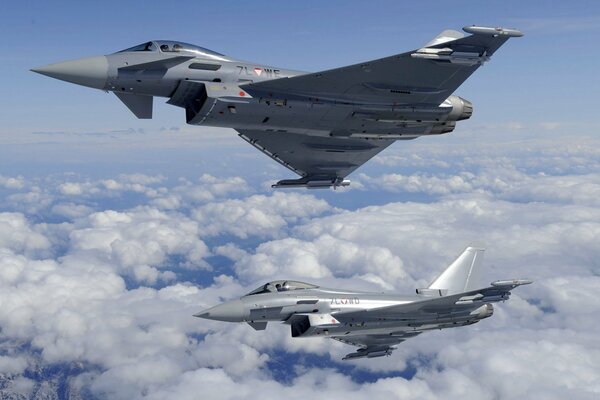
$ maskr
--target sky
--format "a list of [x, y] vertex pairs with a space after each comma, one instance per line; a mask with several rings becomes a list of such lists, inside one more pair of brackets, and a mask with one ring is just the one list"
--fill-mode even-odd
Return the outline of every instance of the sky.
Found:
[[[595, 333], [600, 329], [600, 139], [596, 105], [600, 4], [596, 1], [534, 1], [456, 2], [339, 1], [321, 2], [137, 2], [2, 2], [0, 32], [6, 39], [0, 65], [0, 296], [0, 396], [112, 399], [219, 398], [377, 398], [593, 399], [600, 393], [600, 346]], [[230, 129], [186, 126], [182, 110], [156, 101], [153, 120], [137, 120], [113, 95], [36, 75], [29, 68], [69, 59], [110, 53], [152, 39], [170, 39], [193, 43], [236, 58], [298, 70], [318, 71], [417, 49], [442, 31], [474, 24], [522, 29], [526, 36], [510, 40], [455, 93], [474, 103], [474, 115], [450, 134], [394, 144], [350, 176], [351, 188], [334, 191], [272, 190], [270, 184], [293, 174], [246, 144]], [[486, 244], [484, 284], [498, 279], [531, 278], [535, 283], [514, 291], [510, 301], [497, 305], [494, 316], [472, 326], [423, 334], [402, 344], [391, 357], [341, 362], [351, 347], [325, 339], [292, 339], [286, 326], [273, 324], [259, 333], [244, 324], [229, 324], [190, 317], [200, 310], [242, 295], [268, 280], [290, 278], [330, 287], [410, 293], [426, 285], [473, 241]]]

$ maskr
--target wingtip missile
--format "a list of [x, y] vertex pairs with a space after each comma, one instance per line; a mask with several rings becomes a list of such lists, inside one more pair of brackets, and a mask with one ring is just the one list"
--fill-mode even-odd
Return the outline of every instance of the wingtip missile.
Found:
[[522, 32], [516, 29], [503, 28], [499, 27], [486, 27], [471, 25], [473, 26], [467, 26], [463, 27], [463, 30], [468, 33], [475, 34], [495, 36], [522, 37], [524, 35]]
[[498, 280], [491, 283], [491, 286], [498, 287], [511, 286], [515, 286], [525, 285], [533, 283], [533, 281], [528, 279], [514, 279], [512, 280]]

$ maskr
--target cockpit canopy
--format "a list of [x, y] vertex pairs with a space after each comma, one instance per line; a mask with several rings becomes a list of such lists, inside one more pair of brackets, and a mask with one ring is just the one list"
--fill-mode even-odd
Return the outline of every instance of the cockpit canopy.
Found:
[[155, 41], [151, 41], [119, 51], [118, 53], [127, 52], [142, 52], [146, 51], [150, 52], [177, 53], [191, 53], [200, 56], [207, 56], [217, 58], [223, 57], [224, 55], [205, 48], [182, 42], [163, 40], [159, 40]]
[[276, 281], [269, 282], [252, 291], [245, 295], [246, 296], [267, 293], [272, 293], [288, 291], [294, 290], [313, 289], [319, 286], [315, 285], [302, 282], [289, 280], [278, 280]]

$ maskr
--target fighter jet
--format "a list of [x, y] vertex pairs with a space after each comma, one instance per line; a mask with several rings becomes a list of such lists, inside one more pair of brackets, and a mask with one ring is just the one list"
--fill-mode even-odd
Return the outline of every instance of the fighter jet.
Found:
[[162, 40], [150, 41], [109, 55], [90, 57], [43, 66], [32, 71], [68, 82], [112, 92], [139, 118], [152, 118], [153, 97], [166, 97], [168, 104], [184, 108], [187, 124], [234, 128], [240, 137], [276, 161], [298, 174], [301, 178], [280, 180], [272, 187], [303, 187], [314, 188], [347, 186], [349, 174], [397, 140], [409, 140], [425, 135], [437, 135], [454, 131], [457, 121], [469, 119], [474, 111], [471, 102], [452, 94], [474, 71], [491, 57], [509, 38], [523, 36], [519, 30], [470, 26], [463, 29], [468, 35], [452, 30], [445, 30], [424, 46], [398, 55], [314, 73], [291, 70], [243, 61], [197, 46], [181, 42]]
[[391, 355], [397, 344], [426, 331], [471, 325], [491, 316], [494, 309], [491, 303], [508, 300], [511, 289], [533, 282], [526, 279], [496, 280], [489, 287], [477, 288], [482, 265], [484, 248], [470, 246], [426, 288], [416, 289], [416, 295], [406, 296], [389, 293], [376, 293], [324, 288], [312, 284], [288, 280], [273, 281], [262, 285], [239, 299], [226, 302], [198, 313], [196, 317], [229, 322], [246, 322], [257, 331], [266, 329], [268, 321], [280, 321], [291, 326], [291, 337], [328, 337], [358, 347], [357, 351], [347, 354], [343, 359], [371, 358]]

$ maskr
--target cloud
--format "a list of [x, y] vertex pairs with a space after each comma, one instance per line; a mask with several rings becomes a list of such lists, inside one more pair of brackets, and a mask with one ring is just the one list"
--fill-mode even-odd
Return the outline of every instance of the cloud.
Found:
[[[525, 271], [547, 276], [553, 274], [572, 271], [574, 267], [586, 270], [589, 259], [599, 254], [595, 242], [600, 231], [600, 213], [596, 207], [540, 203], [516, 203], [495, 199], [485, 195], [470, 194], [460, 197], [441, 200], [433, 203], [391, 203], [384, 206], [368, 207], [352, 214], [335, 215], [312, 221], [297, 229], [304, 237], [317, 237], [330, 235], [364, 245], [376, 245], [388, 248], [395, 254], [413, 261], [404, 264], [412, 274], [426, 275], [431, 278], [435, 275], [434, 265], [427, 262], [414, 264], [425, 253], [425, 260], [437, 262], [437, 268], [449, 261], [470, 241], [483, 241], [489, 245], [488, 253], [500, 263], [507, 264], [508, 272], [515, 272], [529, 266]], [[543, 270], [543, 265], [553, 265], [554, 269]], [[533, 260], [540, 266], [530, 265]]]
[[79, 183], [68, 182], [61, 184], [58, 188], [59, 192], [65, 195], [75, 196], [82, 195], [86, 191], [92, 194], [97, 193], [97, 189], [90, 189], [89, 186], [91, 185], [83, 185]]
[[127, 212], [107, 211], [97, 212], [75, 222], [75, 228], [69, 233], [72, 251], [100, 253], [107, 261], [117, 264], [122, 270], [133, 275], [136, 280], [154, 283], [159, 278], [171, 278], [172, 274], [160, 273], [158, 269], [165, 266], [169, 256], [182, 256], [187, 260], [179, 265], [190, 268], [208, 268], [203, 258], [210, 254], [208, 248], [198, 236], [199, 228], [197, 223], [180, 214], [174, 213], [169, 214], [150, 207], [140, 207]]
[[[382, 191], [394, 193], [405, 193], [425, 195], [427, 200], [455, 194], [484, 193], [495, 198], [518, 202], [541, 202], [598, 205], [598, 199], [600, 172], [599, 153], [596, 148], [598, 141], [580, 139], [560, 149], [542, 142], [536, 146], [527, 140], [515, 149], [499, 145], [494, 150], [485, 145], [477, 149], [478, 155], [474, 157], [460, 147], [447, 150], [445, 155], [440, 154], [437, 148], [421, 148], [407, 157], [393, 153], [381, 156], [379, 162], [389, 167], [409, 169], [408, 173], [385, 173], [378, 176], [371, 176], [363, 173], [358, 176], [362, 191]], [[408, 167], [411, 162], [417, 163], [421, 171], [412, 173]], [[428, 165], [426, 160], [433, 160]]]
[[473, 190], [473, 186], [469, 181], [470, 176], [466, 175], [464, 176], [456, 175], [442, 178], [435, 176], [424, 176], [420, 174], [405, 176], [398, 174], [386, 174], [376, 178], [372, 178], [364, 174], [359, 174], [360, 181], [363, 186], [362, 190], [373, 190], [374, 188], [394, 192], [423, 193], [434, 195], [442, 195], [459, 192], [468, 192]]
[[86, 216], [92, 213], [94, 210], [93, 208], [88, 206], [71, 202], [63, 203], [56, 204], [50, 209], [53, 214], [65, 217], [69, 219], [73, 219]]
[[306, 279], [320, 279], [333, 277], [340, 278], [355, 278], [360, 277], [368, 281], [373, 280], [389, 290], [394, 287], [390, 284], [407, 278], [401, 259], [384, 247], [362, 245], [325, 234], [312, 241], [306, 241], [290, 238], [260, 244], [254, 254], [245, 254], [237, 259], [235, 267], [238, 276], [250, 282], [269, 280], [276, 276], [283, 278]]
[[45, 190], [36, 185], [26, 189], [30, 190], [27, 192], [22, 192], [9, 195], [6, 199], [8, 204], [16, 211], [22, 211], [32, 215], [40, 212], [52, 205], [54, 197]]
[[250, 236], [265, 237], [278, 237], [288, 225], [297, 223], [304, 219], [319, 215], [331, 210], [330, 206], [324, 200], [318, 199], [314, 196], [295, 193], [286, 193], [277, 192], [271, 195], [253, 195], [242, 200], [232, 199], [219, 202], [212, 202], [194, 209], [191, 216], [199, 223], [202, 235], [213, 236], [228, 234], [244, 239]]
[[164, 190], [160, 188], [154, 188], [151, 186], [159, 184], [166, 179], [162, 176], [151, 176], [143, 174], [122, 174], [116, 179], [105, 179], [93, 181], [86, 180], [82, 182], [74, 182], [72, 181], [59, 184], [57, 188], [60, 194], [68, 196], [96, 196], [101, 194], [107, 196], [128, 192], [140, 193], [150, 197], [155, 197]]
[[25, 370], [27, 366], [27, 360], [23, 357], [16, 357], [0, 356], [0, 373], [11, 374], [16, 374], [21, 373]]
[[26, 186], [25, 185], [25, 181], [23, 177], [22, 176], [14, 177], [6, 177], [2, 175], [0, 175], [0, 186], [2, 186], [8, 189], [21, 189]]
[[155, 199], [152, 204], [158, 207], [166, 209], [173, 209], [185, 206], [191, 206], [208, 202], [227, 196], [246, 194], [252, 192], [252, 190], [243, 178], [237, 177], [218, 178], [208, 174], [203, 174], [196, 182], [192, 182], [186, 179], [180, 179], [180, 184], [172, 188], [169, 193]]
[[44, 235], [40, 233], [32, 226], [24, 215], [20, 213], [6, 213], [0, 213], [0, 248], [6, 248], [25, 253], [29, 253], [33, 251], [48, 249], [50, 246], [50, 242]]

